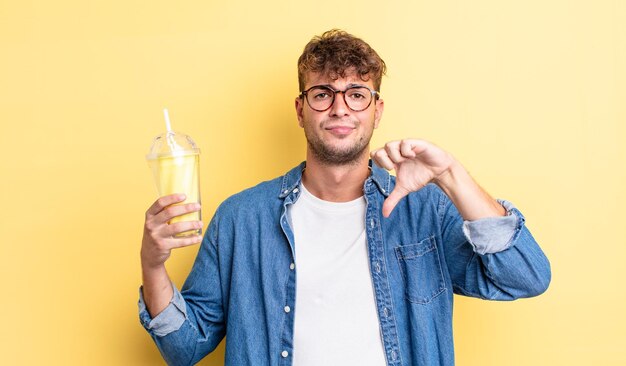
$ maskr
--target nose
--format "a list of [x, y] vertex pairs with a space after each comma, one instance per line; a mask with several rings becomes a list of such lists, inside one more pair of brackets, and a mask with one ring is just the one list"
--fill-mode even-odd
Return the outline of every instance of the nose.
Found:
[[340, 117], [343, 116], [348, 115], [350, 110], [345, 101], [344, 95], [345, 95], [343, 91], [336, 91], [334, 100], [331, 106], [329, 111], [331, 116], [336, 116]]

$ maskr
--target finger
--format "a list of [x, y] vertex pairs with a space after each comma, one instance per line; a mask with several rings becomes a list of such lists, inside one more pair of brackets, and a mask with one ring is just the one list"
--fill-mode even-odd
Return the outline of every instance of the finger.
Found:
[[160, 212], [166, 207], [175, 203], [181, 202], [185, 200], [186, 196], [183, 194], [172, 194], [170, 195], [162, 196], [155, 201], [146, 212], [146, 216], [152, 216], [156, 215]]
[[400, 153], [399, 147], [400, 145], [401, 144], [397, 141], [392, 141], [394, 142], [390, 142], [385, 145], [385, 150], [390, 159], [396, 164], [397, 164], [401, 163], [406, 160]]
[[170, 245], [171, 249], [184, 247], [200, 243], [202, 240], [202, 236], [200, 235], [196, 235], [192, 236], [179, 238], [173, 238], [168, 241], [170, 241]]
[[167, 237], [172, 236], [188, 231], [202, 229], [203, 225], [201, 221], [182, 221], [184, 222], [179, 222], [167, 225], [163, 232], [163, 236]]
[[401, 155], [407, 158], [413, 158], [417, 155], [413, 149], [415, 140], [403, 140], [400, 145], [400, 151]]
[[411, 140], [411, 150], [417, 155], [418, 155], [424, 152], [429, 148], [433, 146], [435, 146], [424, 140], [414, 139], [416, 140]]
[[384, 217], [388, 218], [395, 207], [399, 201], [409, 193], [406, 189], [396, 186], [394, 189], [385, 200], [383, 204], [382, 212]]
[[388, 156], [386, 150], [385, 150], [381, 148], [374, 151], [371, 154], [372, 159], [380, 166], [388, 170], [392, 170], [396, 168], [394, 164]]
[[167, 222], [173, 218], [179, 216], [198, 211], [200, 210], [201, 206], [199, 203], [187, 203], [189, 204], [173, 205], [168, 207], [160, 212], [154, 219], [158, 222]]

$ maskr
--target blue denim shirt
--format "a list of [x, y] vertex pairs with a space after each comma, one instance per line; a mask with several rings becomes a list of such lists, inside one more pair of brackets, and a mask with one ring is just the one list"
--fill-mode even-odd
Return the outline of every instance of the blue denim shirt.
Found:
[[[454, 365], [452, 324], [453, 293], [492, 300], [510, 300], [538, 295], [547, 289], [551, 276], [549, 262], [525, 226], [522, 214], [508, 202], [501, 201], [509, 216], [465, 222], [447, 196], [433, 183], [399, 201], [389, 218], [382, 218], [382, 203], [395, 186], [395, 178], [379, 167], [371, 164], [371, 176], [364, 182], [363, 190], [366, 201], [366, 231], [370, 268], [385, 355], [389, 366], [428, 365]], [[263, 183], [230, 197], [217, 210], [209, 225], [191, 272], [180, 293], [177, 289], [169, 306], [152, 320], [139, 293], [140, 320], [153, 338], [168, 365], [190, 365], [196, 363], [215, 348], [226, 335], [225, 366], [292, 365], [294, 321], [299, 309], [295, 307], [297, 266], [294, 261], [297, 245], [287, 219], [287, 207], [298, 199], [303, 163], [282, 177]]]

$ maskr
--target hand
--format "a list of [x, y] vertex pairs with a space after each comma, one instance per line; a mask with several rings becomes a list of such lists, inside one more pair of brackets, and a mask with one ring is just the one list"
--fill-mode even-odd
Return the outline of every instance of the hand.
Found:
[[405, 196], [420, 189], [433, 180], [435, 182], [449, 171], [455, 161], [451, 155], [438, 147], [424, 140], [412, 139], [406, 139], [399, 141], [392, 141], [387, 143], [384, 148], [380, 148], [371, 152], [372, 159], [380, 166], [388, 170], [395, 170], [397, 175], [395, 187], [383, 204], [383, 216], [388, 217], [398, 202]]
[[155, 268], [163, 265], [170, 255], [172, 249], [197, 244], [202, 240], [202, 236], [198, 235], [181, 238], [175, 238], [174, 235], [191, 230], [202, 229], [202, 221], [187, 221], [168, 224], [169, 220], [177, 216], [200, 210], [200, 203], [192, 203], [181, 205], [173, 205], [185, 201], [185, 196], [180, 194], [174, 194], [161, 197], [153, 203], [146, 213], [141, 252], [142, 265], [148, 268]]

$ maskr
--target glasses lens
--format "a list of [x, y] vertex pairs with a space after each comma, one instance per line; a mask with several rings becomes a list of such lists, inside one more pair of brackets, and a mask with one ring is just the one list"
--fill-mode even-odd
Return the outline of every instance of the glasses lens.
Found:
[[319, 87], [314, 87], [309, 90], [306, 95], [308, 103], [313, 110], [323, 111], [329, 108], [333, 104], [335, 94], [334, 91], [329, 88], [322, 86], [317, 86]]
[[365, 109], [370, 105], [372, 98], [372, 92], [368, 88], [362, 87], [353, 87], [345, 90], [345, 100], [349, 108], [355, 111], [361, 111]]

